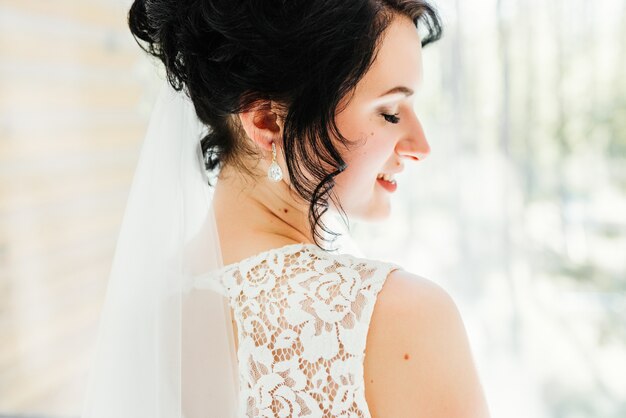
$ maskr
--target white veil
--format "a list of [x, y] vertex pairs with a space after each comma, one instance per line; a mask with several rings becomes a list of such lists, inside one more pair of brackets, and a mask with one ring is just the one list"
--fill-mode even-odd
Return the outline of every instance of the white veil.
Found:
[[219, 287], [198, 289], [193, 286], [194, 278], [223, 267], [219, 240], [212, 206], [213, 188], [209, 186], [199, 142], [205, 129], [198, 120], [190, 99], [165, 83], [151, 117], [134, 176], [116, 248], [100, 321], [97, 341], [82, 410], [81, 418], [230, 418], [236, 416], [238, 391], [237, 364], [230, 307]]

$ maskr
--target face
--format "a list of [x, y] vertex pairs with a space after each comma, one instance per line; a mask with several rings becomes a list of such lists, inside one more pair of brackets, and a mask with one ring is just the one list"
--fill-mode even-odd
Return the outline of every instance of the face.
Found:
[[390, 202], [393, 192], [385, 188], [385, 183], [376, 179], [380, 173], [395, 174], [397, 188], [412, 187], [397, 174], [404, 169], [404, 163], [421, 160], [429, 154], [430, 149], [419, 120], [414, 111], [412, 101], [421, 83], [422, 77], [421, 40], [414, 24], [408, 17], [398, 16], [387, 28], [376, 58], [369, 70], [360, 81], [349, 103], [336, 117], [337, 126], [344, 137], [357, 143], [348, 149], [340, 148], [348, 167], [336, 178], [335, 191], [345, 212], [351, 217], [364, 220], [386, 219], [390, 212]]

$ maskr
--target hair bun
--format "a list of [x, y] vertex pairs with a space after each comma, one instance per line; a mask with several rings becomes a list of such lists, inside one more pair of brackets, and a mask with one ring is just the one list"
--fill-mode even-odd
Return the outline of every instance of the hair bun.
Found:
[[157, 42], [156, 36], [156, 32], [149, 23], [146, 5], [146, 0], [135, 0], [132, 5], [128, 13], [128, 23], [132, 33], [136, 37], [150, 44], [153, 44]]
[[180, 29], [177, 22], [179, 12], [177, 0], [134, 0], [128, 13], [128, 26], [138, 44], [143, 50], [162, 61], [167, 71], [169, 81], [176, 90], [181, 90], [185, 78], [183, 68], [178, 49], [178, 42], [179, 36], [176, 31]]
[[[435, 9], [425, 0], [152, 0], [134, 0], [129, 11], [128, 24], [134, 38], [142, 49], [160, 60], [164, 65], [169, 83], [178, 91], [184, 90], [193, 102], [197, 116], [210, 129], [201, 142], [207, 169], [212, 171], [225, 165], [238, 167], [241, 172], [251, 173], [248, 157], [258, 159], [257, 150], [231, 121], [231, 116], [253, 108], [257, 102], [271, 100], [285, 109], [282, 145], [292, 187], [303, 200], [309, 203], [309, 220], [316, 237], [325, 238], [318, 234], [318, 226], [325, 230], [321, 217], [330, 204], [335, 177], [347, 168], [341, 150], [353, 144], [352, 140], [341, 135], [335, 117], [342, 98], [352, 92], [370, 67], [385, 30], [397, 14], [407, 16], [417, 25], [424, 25], [428, 32], [421, 40], [423, 47], [441, 37], [441, 23]], [[338, 139], [342, 147], [335, 146]]]

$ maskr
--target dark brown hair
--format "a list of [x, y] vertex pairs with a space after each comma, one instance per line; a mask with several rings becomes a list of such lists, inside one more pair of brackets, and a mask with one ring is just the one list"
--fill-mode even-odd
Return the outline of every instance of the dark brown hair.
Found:
[[[424, 28], [427, 33], [421, 38], [423, 47], [441, 38], [442, 26], [438, 13], [428, 2], [421, 0], [267, 0], [261, 1], [239, 0], [135, 0], [129, 12], [128, 21], [131, 32], [142, 48], [163, 62], [170, 83], [177, 90], [183, 90], [193, 101], [198, 117], [210, 129], [201, 142], [206, 159], [206, 168], [211, 171], [231, 164], [242, 170], [248, 170], [240, 161], [241, 153], [253, 153], [228, 121], [231, 115], [248, 110], [259, 100], [272, 100], [285, 106], [283, 151], [292, 185], [300, 197], [309, 202], [309, 220], [315, 241], [322, 237], [316, 226], [335, 236], [339, 235], [327, 229], [321, 220], [331, 198], [338, 208], [342, 207], [332, 192], [335, 177], [347, 167], [331, 138], [331, 133], [345, 146], [351, 142], [338, 131], [334, 117], [341, 99], [351, 93], [372, 64], [383, 33], [396, 13], [413, 19], [417, 29]], [[303, 168], [312, 175], [313, 180], [303, 175]]]

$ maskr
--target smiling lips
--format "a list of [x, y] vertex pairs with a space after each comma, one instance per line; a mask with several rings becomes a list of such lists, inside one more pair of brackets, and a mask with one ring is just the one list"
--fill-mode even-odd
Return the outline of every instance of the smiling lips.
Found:
[[381, 179], [381, 178], [389, 182], [395, 182], [394, 174], [392, 174], [380, 173], [379, 175], [378, 173], [377, 179]]
[[390, 192], [394, 192], [397, 188], [397, 184], [395, 180], [392, 176], [384, 175], [379, 175], [377, 178], [377, 183], [381, 185], [384, 189]]

